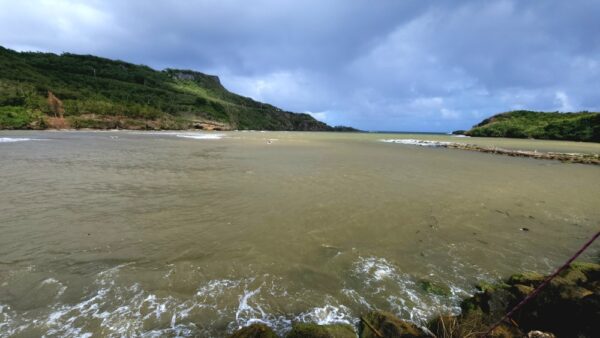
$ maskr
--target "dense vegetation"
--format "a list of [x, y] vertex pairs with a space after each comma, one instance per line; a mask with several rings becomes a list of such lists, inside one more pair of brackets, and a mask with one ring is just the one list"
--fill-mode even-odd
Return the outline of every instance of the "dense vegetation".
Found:
[[493, 116], [484, 120], [475, 126], [470, 130], [466, 131], [464, 135], [487, 137], [533, 138], [540, 139], [567, 140], [595, 142], [600, 142], [600, 113], [585, 112], [573, 113], [545, 112], [523, 111], [512, 111]]
[[61, 55], [33, 52], [17, 52], [0, 47], [0, 129], [42, 129], [47, 127], [157, 129], [182, 129], [193, 128], [287, 130], [344, 130], [330, 127], [306, 114], [292, 113], [230, 92], [221, 85], [218, 77], [188, 70], [169, 69], [162, 71], [156, 71], [146, 66], [92, 56], [65, 53]]

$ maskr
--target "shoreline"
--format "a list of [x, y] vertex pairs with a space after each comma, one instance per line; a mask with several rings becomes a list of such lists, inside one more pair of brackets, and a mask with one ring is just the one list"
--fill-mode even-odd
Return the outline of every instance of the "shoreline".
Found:
[[524, 157], [547, 160], [558, 160], [564, 163], [574, 163], [587, 164], [600, 165], [600, 154], [594, 154], [571, 153], [549, 152], [526, 151], [522, 150], [513, 150], [495, 147], [487, 147], [470, 144], [452, 143], [444, 146], [447, 148], [473, 151], [503, 155], [515, 157]]
[[574, 163], [585, 164], [600, 165], [600, 154], [569, 153], [555, 152], [544, 152], [521, 150], [514, 150], [503, 148], [482, 146], [466, 143], [438, 141], [407, 139], [382, 139], [381, 142], [421, 146], [428, 147], [439, 147], [443, 148], [463, 150], [502, 155], [514, 157], [522, 157], [546, 160], [557, 160], [566, 163]]
[[[427, 322], [426, 326], [420, 326], [408, 320], [401, 319], [394, 314], [377, 309], [372, 310], [358, 317], [355, 325], [343, 323], [321, 324], [310, 322], [294, 322], [290, 332], [281, 337], [292, 338], [300, 337], [311, 338], [329, 337], [333, 338], [426, 337], [476, 337], [482, 335], [524, 298], [530, 295], [548, 277], [537, 273], [528, 272], [513, 275], [506, 279], [493, 284], [481, 283], [477, 286], [478, 292], [461, 302], [461, 313], [457, 315], [441, 313]], [[578, 262], [574, 262], [556, 278], [529, 303], [511, 316], [510, 322], [505, 322], [495, 328], [488, 336], [493, 337], [515, 338], [520, 337], [553, 338], [557, 336], [578, 337], [593, 337], [600, 329], [600, 324], [596, 317], [600, 310], [600, 264]], [[258, 321], [237, 330], [227, 337], [231, 338], [276, 338], [280, 337], [267, 323]]]
[[[590, 153], [540, 152], [536, 150], [532, 151], [528, 150], [515, 150], [498, 147], [482, 146], [476, 144], [455, 142], [412, 139], [381, 139], [380, 142], [391, 143], [395, 143], [428, 147], [437, 147], [471, 151], [515, 157], [520, 157], [544, 160], [556, 160], [566, 163], [574, 163], [583, 164], [600, 165], [600, 154]], [[32, 132], [36, 131], [59, 132], [129, 132], [133, 131], [142, 133], [147, 132], [151, 133], [172, 132], [201, 132], [209, 134], [223, 132], [285, 132], [285, 130], [232, 130], [210, 129], [108, 129], [86, 128], [70, 128], [66, 129], [56, 128], [48, 128], [46, 129], [0, 129], [0, 132], [5, 131], [15, 132], [20, 131]], [[293, 131], [296, 132], [317, 132], [350, 133], [362, 133], [358, 131]]]

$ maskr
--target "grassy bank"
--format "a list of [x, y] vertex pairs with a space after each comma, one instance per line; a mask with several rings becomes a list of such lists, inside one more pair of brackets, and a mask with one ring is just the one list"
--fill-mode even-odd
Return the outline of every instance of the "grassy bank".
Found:
[[600, 113], [586, 112], [572, 113], [542, 112], [526, 111], [522, 110], [520, 111], [513, 111], [495, 115], [483, 121], [464, 133], [469, 136], [490, 137], [529, 138], [557, 140], [564, 140], [594, 142], [600, 142]]

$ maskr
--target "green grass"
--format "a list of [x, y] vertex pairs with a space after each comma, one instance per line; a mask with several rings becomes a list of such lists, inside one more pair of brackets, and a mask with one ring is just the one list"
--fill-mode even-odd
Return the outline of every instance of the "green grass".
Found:
[[492, 137], [529, 138], [559, 140], [566, 140], [596, 142], [600, 142], [600, 113], [585, 112], [573, 113], [544, 112], [524, 111], [513, 111], [496, 115], [486, 119], [464, 134], [471, 136]]
[[40, 113], [24, 107], [14, 106], [5, 106], [0, 108], [0, 129], [41, 129], [45, 128], [43, 117]]

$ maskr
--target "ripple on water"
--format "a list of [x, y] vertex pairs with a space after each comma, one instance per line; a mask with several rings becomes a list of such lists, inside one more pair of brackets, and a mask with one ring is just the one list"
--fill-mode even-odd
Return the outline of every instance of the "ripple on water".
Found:
[[[421, 290], [417, 278], [402, 272], [399, 266], [382, 257], [368, 256], [357, 258], [347, 272], [358, 282], [353, 285], [344, 285], [337, 294], [323, 294], [320, 301], [311, 303], [312, 307], [306, 308], [306, 300], [315, 295], [314, 290], [302, 289], [293, 291], [285, 289], [283, 280], [266, 274], [253, 277], [237, 279], [233, 278], [214, 279], [203, 282], [187, 297], [176, 296], [167, 290], [150, 291], [145, 289], [138, 283], [123, 286], [121, 273], [130, 264], [123, 264], [98, 273], [88, 295], [76, 303], [66, 304], [57, 299], [44, 314], [18, 313], [6, 305], [0, 305], [0, 330], [13, 334], [42, 331], [49, 335], [71, 337], [85, 337], [100, 332], [109, 336], [130, 336], [155, 337], [167, 335], [185, 336], [222, 334], [224, 329], [230, 332], [253, 323], [265, 323], [282, 335], [288, 332], [295, 321], [328, 324], [336, 323], [357, 324], [358, 315], [370, 309], [379, 308], [391, 311], [404, 318], [422, 325], [427, 318], [440, 312], [457, 312], [459, 298], [465, 290], [450, 285], [451, 297], [444, 297], [425, 293]], [[64, 291], [64, 285], [56, 278], [46, 278], [40, 285], [55, 287], [61, 295]], [[167, 279], [178, 274], [173, 267], [162, 276]]]

